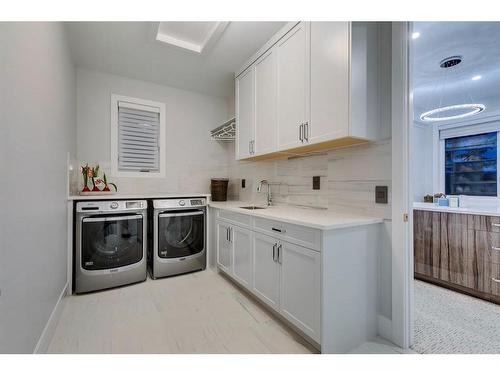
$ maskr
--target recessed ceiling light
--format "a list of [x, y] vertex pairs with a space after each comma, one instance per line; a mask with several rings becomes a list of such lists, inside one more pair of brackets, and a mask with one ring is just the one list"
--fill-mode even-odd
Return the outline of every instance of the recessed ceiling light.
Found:
[[[454, 105], [443, 107], [438, 108], [425, 112], [420, 115], [420, 119], [423, 121], [432, 122], [444, 121], [458, 119], [471, 116], [479, 113], [485, 110], [485, 106], [482, 104], [463, 104], [459, 105]], [[464, 112], [443, 117], [435, 117], [435, 115], [446, 113], [446, 112], [453, 113], [462, 110], [467, 110]]]
[[416, 39], [420, 37], [420, 32], [413, 32], [411, 36], [413, 38], [411, 39]]
[[472, 79], [472, 80], [477, 81], [475, 80], [479, 80], [483, 77], [480, 75], [475, 75], [477, 76], [473, 76]]

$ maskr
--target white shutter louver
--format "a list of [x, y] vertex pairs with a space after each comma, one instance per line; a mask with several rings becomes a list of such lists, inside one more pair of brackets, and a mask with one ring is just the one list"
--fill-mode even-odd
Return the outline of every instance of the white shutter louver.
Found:
[[160, 168], [159, 163], [159, 154], [160, 112], [159, 108], [118, 101], [118, 171], [145, 172], [158, 172]]

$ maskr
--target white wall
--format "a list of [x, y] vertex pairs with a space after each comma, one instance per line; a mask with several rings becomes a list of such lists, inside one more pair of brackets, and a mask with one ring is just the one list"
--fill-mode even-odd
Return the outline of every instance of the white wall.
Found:
[[1, 182], [0, 205], [0, 353], [32, 353], [66, 282], [67, 243], [66, 239], [67, 153], [75, 148], [75, 74], [61, 23], [0, 23], [0, 116], [1, 120], [0, 131], [0, 178]]
[[[110, 97], [112, 93], [166, 103], [166, 134], [167, 140], [166, 163], [166, 178], [110, 178], [118, 185], [119, 193], [173, 192], [210, 192], [210, 177], [227, 177], [227, 144], [210, 140], [210, 130], [222, 124], [229, 117], [227, 100], [216, 97], [109, 74], [81, 69], [77, 69], [77, 160], [92, 163], [98, 162], [110, 177]], [[81, 184], [83, 179], [79, 178]]]
[[412, 178], [413, 182], [412, 186], [413, 192], [413, 201], [418, 202], [423, 202], [424, 195], [437, 193], [437, 191], [433, 191], [433, 176], [434, 170], [437, 166], [433, 164], [438, 161], [433, 161], [433, 126], [429, 125], [427, 126], [414, 123], [412, 131], [412, 162], [413, 174]]

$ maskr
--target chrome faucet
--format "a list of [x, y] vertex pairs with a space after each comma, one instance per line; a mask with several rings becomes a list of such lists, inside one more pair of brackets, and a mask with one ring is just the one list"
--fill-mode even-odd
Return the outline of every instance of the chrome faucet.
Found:
[[272, 204], [271, 185], [266, 179], [260, 181], [257, 187], [257, 192], [259, 192], [260, 193], [262, 189], [262, 185], [266, 184], [268, 188], [267, 193], [267, 206], [271, 206]]

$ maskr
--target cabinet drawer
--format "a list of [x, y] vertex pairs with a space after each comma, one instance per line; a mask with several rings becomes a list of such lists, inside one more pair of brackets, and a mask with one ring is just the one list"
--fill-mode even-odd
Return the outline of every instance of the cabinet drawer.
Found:
[[495, 216], [473, 215], [468, 215], [468, 229], [487, 231], [491, 232], [500, 233], [500, 217]]
[[315, 250], [319, 251], [321, 244], [321, 230], [316, 229], [278, 221], [260, 218], [255, 218], [254, 225], [254, 229], [256, 230], [293, 243]]
[[219, 218], [244, 227], [250, 228], [252, 223], [252, 217], [248, 215], [241, 214], [230, 211], [219, 209], [218, 212], [218, 218]]
[[484, 231], [476, 231], [468, 230], [468, 238], [467, 257], [469, 260], [474, 259], [483, 259], [486, 261], [496, 263], [500, 263], [500, 233]]

